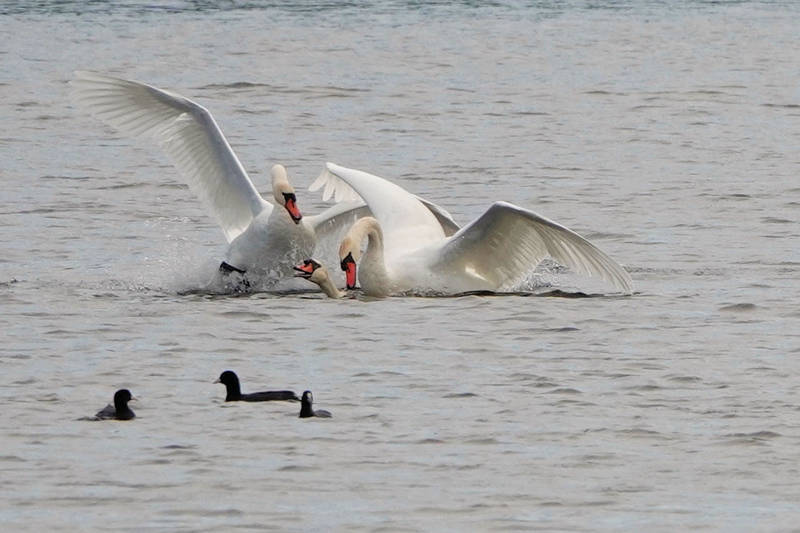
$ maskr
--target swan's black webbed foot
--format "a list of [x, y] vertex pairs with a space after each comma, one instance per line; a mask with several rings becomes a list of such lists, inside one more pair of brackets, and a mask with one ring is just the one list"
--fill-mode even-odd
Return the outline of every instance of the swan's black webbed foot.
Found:
[[229, 274], [235, 272], [244, 275], [246, 271], [231, 265], [224, 261], [222, 261], [219, 267], [219, 271], [224, 274]]
[[222, 261], [219, 267], [219, 272], [227, 279], [235, 273], [241, 275], [241, 279], [235, 284], [234, 289], [235, 292], [248, 292], [251, 288], [251, 284], [245, 275], [246, 271], [231, 265], [224, 261]]

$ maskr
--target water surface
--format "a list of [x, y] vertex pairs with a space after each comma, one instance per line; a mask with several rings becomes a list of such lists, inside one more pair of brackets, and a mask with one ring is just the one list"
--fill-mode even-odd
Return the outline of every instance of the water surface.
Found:
[[[644, 2], [380, 3], [176, 2], [5, 2], [0, 14], [0, 161], [0, 338], [0, 436], [0, 522], [17, 530], [215, 530], [406, 531], [525, 530], [794, 530], [800, 516], [797, 472], [800, 266], [798, 157], [800, 109], [797, 5], [773, 2]], [[66, 83], [79, 68], [147, 81], [192, 97], [210, 109], [260, 190], [267, 191], [268, 170], [276, 161], [287, 165], [305, 212], [318, 213], [325, 204], [305, 190], [328, 160], [382, 175], [442, 205], [464, 224], [499, 199], [522, 205], [586, 235], [628, 268], [637, 288], [634, 297], [559, 298], [523, 296], [327, 300], [318, 293], [215, 295], [200, 290], [225, 250], [223, 235], [158, 150], [145, 142], [128, 139], [73, 108]], [[296, 405], [223, 404], [224, 388], [210, 383], [227, 367], [238, 371], [245, 391], [274, 388], [312, 389], [319, 407], [333, 411], [333, 420], [298, 420]], [[77, 421], [104, 406], [121, 386], [140, 397], [131, 423]], [[596, 293], [593, 283], [569, 276], [553, 279], [553, 288]]]

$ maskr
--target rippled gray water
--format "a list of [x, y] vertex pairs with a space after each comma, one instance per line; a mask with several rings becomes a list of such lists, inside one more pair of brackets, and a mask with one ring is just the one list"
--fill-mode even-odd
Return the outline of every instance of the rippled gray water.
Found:
[[[0, 246], [0, 521], [5, 531], [154, 530], [406, 531], [549, 530], [569, 531], [795, 530], [800, 519], [798, 475], [799, 402], [800, 144], [800, 11], [795, 3], [691, 2], [367, 3], [46, 2], [7, 1], [0, 9]], [[499, 198], [529, 207], [588, 236], [631, 271], [638, 292], [632, 297], [558, 298], [515, 296], [328, 301], [315, 292], [232, 296], [206, 294], [200, 290], [225, 250], [222, 233], [155, 147], [121, 136], [72, 108], [66, 83], [79, 68], [144, 80], [197, 99], [212, 111], [261, 190], [272, 163], [287, 164], [307, 213], [323, 209], [320, 198], [304, 191], [328, 160], [385, 176], [449, 209], [458, 221], [466, 223]], [[210, 383], [227, 367], [238, 371], [245, 391], [274, 388], [312, 389], [318, 406], [334, 412], [332, 420], [298, 420], [296, 404], [223, 405], [223, 387]], [[139, 397], [133, 422], [83, 422], [125, 385]], [[594, 292], [582, 279], [565, 278], [556, 287]]]

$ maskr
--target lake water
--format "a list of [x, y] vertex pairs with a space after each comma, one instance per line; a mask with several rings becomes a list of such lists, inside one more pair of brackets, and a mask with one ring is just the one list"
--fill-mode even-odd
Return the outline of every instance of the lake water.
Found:
[[[15, 531], [489, 531], [796, 531], [800, 520], [798, 465], [800, 438], [800, 83], [800, 7], [792, 2], [289, 2], [6, 2], [0, 8], [0, 374], [0, 524]], [[201, 290], [225, 251], [223, 234], [157, 148], [115, 132], [72, 106], [67, 83], [77, 68], [146, 81], [196, 99], [212, 111], [259, 189], [266, 192], [268, 169], [277, 162], [287, 165], [305, 213], [316, 213], [325, 205], [306, 189], [328, 161], [380, 174], [445, 207], [463, 225], [500, 199], [537, 211], [587, 236], [628, 269], [637, 289], [632, 297], [556, 298], [525, 295], [329, 300], [316, 293], [218, 295]], [[245, 391], [279, 388], [313, 389], [317, 406], [334, 412], [332, 420], [299, 420], [297, 404], [224, 404], [224, 389], [211, 383], [225, 368], [238, 371]], [[133, 422], [85, 422], [123, 386], [139, 397]], [[565, 276], [554, 287], [595, 293], [590, 281]]]

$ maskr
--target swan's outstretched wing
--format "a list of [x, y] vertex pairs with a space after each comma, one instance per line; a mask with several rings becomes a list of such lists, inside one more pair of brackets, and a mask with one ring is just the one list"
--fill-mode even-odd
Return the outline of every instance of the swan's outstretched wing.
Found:
[[308, 189], [314, 191], [324, 187], [323, 198], [327, 202], [332, 196], [336, 202], [357, 200], [361, 199], [368, 204], [374, 216], [379, 220], [385, 235], [398, 228], [405, 230], [412, 226], [420, 226], [425, 227], [433, 225], [433, 233], [440, 237], [438, 229], [446, 236], [452, 235], [460, 228], [447, 211], [435, 204], [410, 193], [385, 179], [362, 171], [351, 169], [330, 163], [326, 163], [326, 168]]
[[450, 213], [436, 204], [418, 196], [414, 195], [416, 199], [420, 201], [435, 217], [440, 224], [445, 236], [449, 237], [459, 231], [460, 227], [451, 216]]
[[535, 213], [505, 202], [496, 202], [482, 215], [450, 238], [439, 251], [438, 258], [432, 265], [433, 269], [466, 272], [477, 277], [486, 279], [494, 286], [507, 288], [521, 281], [545, 258], [549, 256], [561, 264], [587, 276], [598, 276], [627, 293], [632, 293], [632, 281], [627, 272], [617, 263], [589, 241], [565, 227]]
[[319, 214], [304, 217], [307, 222], [313, 227], [318, 240], [335, 238], [337, 245], [345, 233], [354, 222], [360, 218], [366, 216], [372, 216], [371, 209], [359, 200], [354, 202], [350, 201], [342, 202], [334, 205]]
[[262, 199], [210, 113], [202, 106], [180, 95], [142, 83], [85, 72], [76, 72], [76, 77], [71, 83], [75, 100], [90, 113], [110, 125], [127, 134], [152, 138], [157, 141], [178, 169], [192, 190], [209, 208], [221, 226], [229, 242], [246, 229], [254, 217], [264, 209], [272, 209], [272, 205]]

